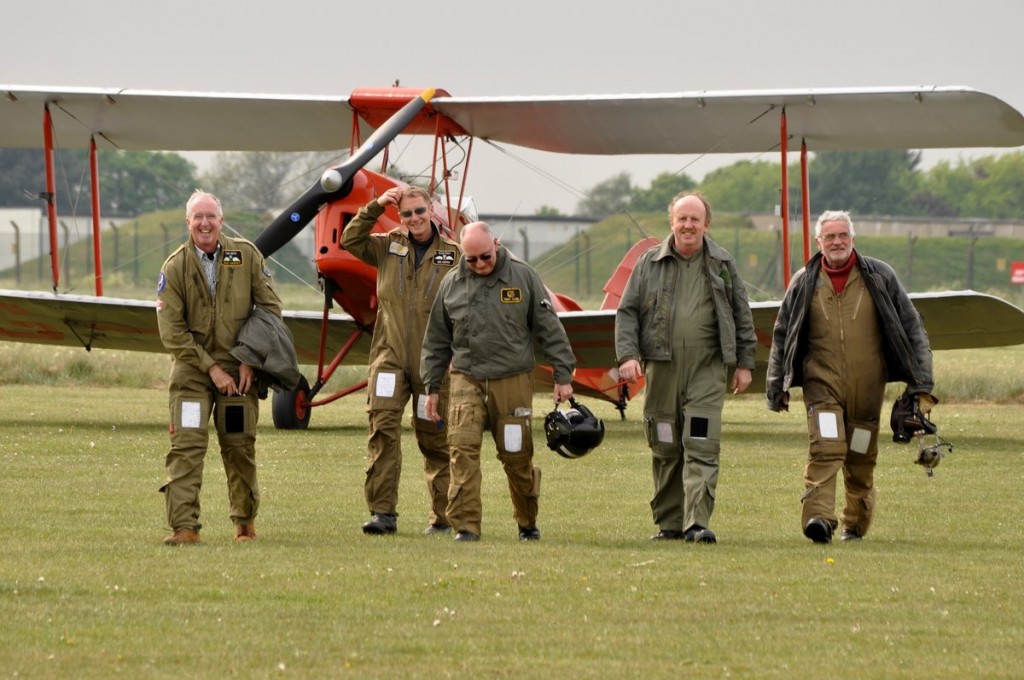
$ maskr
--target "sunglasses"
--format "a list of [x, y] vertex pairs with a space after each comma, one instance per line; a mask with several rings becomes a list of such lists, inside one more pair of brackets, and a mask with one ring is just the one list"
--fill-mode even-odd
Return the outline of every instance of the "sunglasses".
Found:
[[414, 215], [421, 216], [427, 213], [428, 209], [427, 207], [421, 207], [423, 206], [410, 210], [404, 210], [399, 212], [400, 218], [407, 219]]
[[494, 253], [485, 253], [478, 256], [473, 256], [465, 257], [465, 261], [469, 264], [475, 264], [478, 260], [483, 261], [488, 261], [492, 259]]

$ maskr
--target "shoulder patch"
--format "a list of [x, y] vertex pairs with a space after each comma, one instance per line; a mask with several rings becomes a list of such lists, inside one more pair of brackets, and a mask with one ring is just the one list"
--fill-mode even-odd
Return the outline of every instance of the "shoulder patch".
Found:
[[502, 288], [500, 291], [500, 299], [502, 303], [509, 304], [517, 304], [522, 302], [522, 290], [519, 288]]
[[437, 251], [433, 257], [433, 263], [437, 265], [448, 266], [454, 266], [456, 259], [454, 251]]
[[243, 262], [241, 250], [225, 250], [224, 252], [222, 261], [224, 266], [240, 266]]
[[167, 280], [164, 272], [160, 272], [156, 291], [158, 295], [162, 293], [165, 289], [167, 284]]

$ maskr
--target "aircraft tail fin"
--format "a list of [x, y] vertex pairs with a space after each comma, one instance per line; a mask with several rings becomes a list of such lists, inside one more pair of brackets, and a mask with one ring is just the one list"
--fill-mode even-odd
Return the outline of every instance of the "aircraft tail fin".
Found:
[[605, 295], [600, 310], [617, 309], [620, 300], [626, 284], [639, 257], [646, 251], [660, 243], [658, 239], [647, 237], [633, 245], [623, 258], [603, 288]]

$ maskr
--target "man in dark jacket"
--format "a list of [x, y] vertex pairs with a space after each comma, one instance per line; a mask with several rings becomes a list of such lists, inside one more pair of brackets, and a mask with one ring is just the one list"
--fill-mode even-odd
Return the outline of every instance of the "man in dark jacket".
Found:
[[[872, 479], [878, 452], [879, 424], [886, 382], [906, 381], [909, 394], [918, 394], [923, 407], [932, 402], [932, 354], [921, 318], [892, 268], [882, 261], [859, 254], [854, 248], [855, 230], [848, 212], [828, 210], [819, 217], [815, 231], [819, 252], [793, 277], [781, 305], [774, 329], [767, 376], [768, 408], [775, 411], [788, 411], [790, 387], [802, 386], [810, 440], [808, 461], [805, 467], [801, 525], [805, 536], [817, 543], [828, 543], [842, 522], [841, 540], [857, 540], [865, 536], [872, 522], [877, 493]], [[836, 478], [842, 468], [846, 497], [840, 518], [835, 514]]]

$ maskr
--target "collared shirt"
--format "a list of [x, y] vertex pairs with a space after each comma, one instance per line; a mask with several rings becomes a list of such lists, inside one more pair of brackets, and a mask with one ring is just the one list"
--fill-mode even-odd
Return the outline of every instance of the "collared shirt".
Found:
[[196, 246], [196, 251], [202, 265], [207, 281], [211, 299], [212, 301], [215, 296], [217, 277], [217, 259], [220, 249], [219, 242], [214, 253], [207, 253]]

